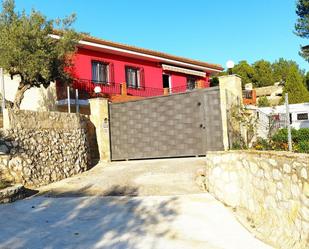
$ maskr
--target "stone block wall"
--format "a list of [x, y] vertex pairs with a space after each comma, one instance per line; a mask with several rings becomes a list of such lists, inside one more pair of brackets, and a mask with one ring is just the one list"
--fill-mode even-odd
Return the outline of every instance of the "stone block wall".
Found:
[[279, 152], [233, 151], [229, 152], [211, 152], [206, 155], [206, 162], [205, 177], [203, 183], [207, 190], [218, 199], [246, 216], [247, 221], [249, 221], [257, 236], [273, 245], [277, 248], [309, 248], [309, 182], [308, 178], [309, 168], [309, 155]]
[[87, 122], [89, 122], [85, 116], [77, 114], [72, 114], [56, 112], [38, 112], [21, 110], [19, 111], [9, 111], [9, 128], [3, 131], [3, 139], [10, 151], [4, 156], [2, 155], [0, 159], [0, 172], [8, 179], [16, 183], [20, 183], [32, 186], [38, 186], [54, 182], [84, 171], [88, 169], [90, 164], [90, 160], [89, 145], [87, 135]]

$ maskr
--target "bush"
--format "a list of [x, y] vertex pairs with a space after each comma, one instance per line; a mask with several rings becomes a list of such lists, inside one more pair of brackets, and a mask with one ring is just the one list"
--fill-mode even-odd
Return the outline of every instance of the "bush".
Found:
[[[271, 141], [275, 142], [276, 143], [287, 143], [288, 141], [288, 132], [287, 128], [284, 128], [279, 130], [271, 137]], [[298, 133], [299, 131], [293, 128], [292, 127], [291, 132], [293, 141], [298, 137]]]
[[[293, 151], [303, 153], [309, 153], [309, 128], [302, 128], [298, 130], [294, 129], [291, 130], [291, 131], [293, 146]], [[278, 130], [273, 136], [272, 136], [270, 141], [272, 149], [277, 150], [288, 150], [288, 132], [286, 128]]]
[[309, 141], [300, 141], [298, 144], [298, 148], [297, 152], [304, 153], [309, 153]]
[[261, 96], [258, 100], [258, 104], [257, 102], [258, 107], [269, 107], [270, 105], [270, 103], [267, 97], [265, 96]]
[[257, 138], [257, 141], [253, 144], [253, 148], [257, 150], [268, 150], [272, 149], [271, 145], [268, 141], [267, 139], [259, 138]]
[[298, 143], [302, 141], [309, 141], [309, 128], [303, 128], [299, 129], [296, 133], [297, 134], [292, 134], [293, 141], [298, 142]]
[[241, 137], [239, 140], [240, 141], [233, 142], [232, 147], [231, 149], [234, 150], [245, 150], [249, 148], [247, 146]]

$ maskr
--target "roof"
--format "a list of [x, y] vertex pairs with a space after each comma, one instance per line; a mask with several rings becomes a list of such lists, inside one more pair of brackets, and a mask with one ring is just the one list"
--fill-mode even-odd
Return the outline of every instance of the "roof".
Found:
[[[281, 106], [267, 107], [262, 107], [256, 108], [259, 110], [267, 114], [274, 113], [284, 113], [286, 112], [286, 108], [285, 105], [279, 105]], [[291, 113], [298, 112], [309, 112], [309, 103], [304, 102], [306, 103], [290, 104], [289, 105], [289, 110]]]
[[217, 70], [223, 71], [223, 67], [222, 66], [218, 64], [214, 64], [201, 61], [187, 58], [173, 55], [161, 52], [148, 49], [141, 48], [134, 46], [124, 44], [110, 41], [93, 37], [88, 35], [83, 35], [83, 36], [82, 40], [85, 41], [103, 45], [110, 46], [122, 49], [125, 49], [130, 51], [142, 53], [148, 55], [161, 57], [166, 59], [179, 61], [181, 62], [188, 63], [199, 66], [206, 67], [216, 70]]

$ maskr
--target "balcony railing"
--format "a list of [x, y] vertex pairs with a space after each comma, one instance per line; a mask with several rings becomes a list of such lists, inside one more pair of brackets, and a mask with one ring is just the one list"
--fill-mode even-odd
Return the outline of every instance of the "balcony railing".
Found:
[[[80, 79], [76, 79], [73, 83], [69, 89], [70, 98], [74, 99], [76, 95], [76, 89], [78, 89], [78, 99], [87, 99], [96, 97], [100, 96], [123, 95], [145, 97], [151, 97], [165, 95], [190, 91], [195, 89], [188, 89], [188, 85], [183, 85], [170, 88], [156, 88], [140, 86], [141, 87], [129, 87], [125, 83], [105, 82], [107, 83], [99, 82], [95, 82], [90, 80]], [[67, 86], [57, 83], [57, 100], [68, 99], [68, 93]], [[94, 89], [97, 87], [100, 87], [100, 93], [95, 93]], [[196, 85], [196, 88], [204, 88], [197, 85]]]

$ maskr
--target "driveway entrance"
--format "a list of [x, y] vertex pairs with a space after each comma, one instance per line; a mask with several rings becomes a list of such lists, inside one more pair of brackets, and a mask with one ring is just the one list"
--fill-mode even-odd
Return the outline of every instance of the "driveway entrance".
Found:
[[204, 165], [204, 158], [187, 158], [182, 159], [146, 160], [142, 161], [116, 162], [109, 164], [100, 164], [89, 171], [50, 185], [40, 189], [41, 192], [45, 191], [45, 195], [34, 197], [9, 204], [0, 205], [0, 248], [20, 249], [24, 248], [39, 249], [43, 248], [80, 249], [176, 249], [271, 249], [267, 245], [253, 237], [235, 218], [230, 210], [207, 193], [202, 193], [194, 182], [195, 171]]

